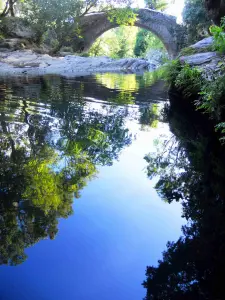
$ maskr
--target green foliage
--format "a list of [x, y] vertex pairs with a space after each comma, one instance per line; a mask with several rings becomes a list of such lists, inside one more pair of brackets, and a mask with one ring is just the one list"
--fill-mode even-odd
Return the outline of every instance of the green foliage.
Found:
[[119, 25], [123, 25], [132, 26], [134, 25], [137, 19], [137, 15], [134, 11], [134, 10], [128, 7], [124, 7], [126, 8], [121, 8], [113, 9], [107, 12], [108, 16], [108, 20], [113, 23], [115, 23]]
[[134, 49], [134, 52], [135, 56], [140, 57], [145, 57], [148, 51], [152, 49], [159, 49], [163, 51], [165, 51], [165, 48], [162, 42], [153, 34], [149, 31], [143, 29], [139, 29], [139, 30], [136, 37], [136, 41]]
[[[224, 112], [225, 86], [225, 75], [217, 75], [209, 81], [203, 78], [201, 71], [197, 68], [190, 67], [188, 64], [181, 64], [179, 60], [169, 62], [163, 69], [162, 77], [170, 84], [174, 85], [174, 87], [181, 91], [185, 98], [190, 98], [194, 96], [198, 99], [194, 102], [197, 110], [201, 110], [201, 112], [209, 114], [209, 117], [213, 119], [217, 122], [221, 120]], [[223, 65], [220, 69], [223, 70]]]
[[210, 33], [213, 35], [214, 39], [214, 49], [222, 54], [224, 54], [225, 52], [225, 16], [221, 21], [221, 26], [218, 26], [214, 25], [210, 27]]
[[80, 34], [78, 26], [78, 21], [79, 17], [82, 13], [85, 8], [86, 1], [78, 0], [79, 1], [67, 0], [66, 1], [62, 0], [57, 1], [55, 0], [36, 0], [38, 1], [30, 0], [25, 0], [25, 4], [23, 6], [23, 12], [22, 10], [24, 16], [37, 32], [37, 38], [39, 42], [44, 33], [49, 29], [55, 31], [57, 37], [58, 43], [55, 47], [56, 51], [60, 49], [63, 44], [64, 46], [66, 42], [71, 42], [74, 37]]
[[102, 11], [109, 10], [109, 16], [110, 20], [115, 21], [120, 25], [124, 24], [127, 25], [132, 25], [135, 21], [136, 15], [131, 9], [126, 7], [116, 10], [114, 8], [116, 3], [127, 7], [127, 0], [110, 0], [106, 2], [102, 0], [96, 0], [92, 1], [86, 0], [47, 0], [49, 1], [41, 0], [24, 0], [22, 8], [22, 15], [34, 28], [37, 34], [36, 42], [42, 43], [43, 35], [50, 30], [56, 34], [56, 41], [59, 43], [54, 45], [53, 52], [58, 52], [62, 46], [71, 46], [78, 52], [82, 50], [83, 46], [82, 33], [79, 27], [80, 18], [95, 9]]
[[114, 58], [116, 58], [133, 57], [134, 55], [133, 51], [134, 47], [136, 38], [136, 34], [138, 29], [135, 27], [120, 26], [119, 28], [112, 29], [105, 33], [99, 38], [98, 38], [89, 51], [89, 55], [92, 56], [108, 56]]
[[177, 60], [172, 60], [170, 61], [165, 65], [161, 68], [162, 72], [162, 78], [170, 85], [175, 83], [176, 79], [180, 72], [182, 68], [182, 65], [179, 59], [175, 59]]
[[205, 83], [201, 88], [201, 93], [200, 91], [201, 98], [197, 101], [195, 102], [197, 109], [199, 109], [206, 113], [210, 114], [210, 117], [214, 118], [216, 120], [220, 120], [224, 105], [225, 93], [225, 76], [218, 76], [218, 77], [211, 81], [205, 82]]
[[60, 49], [62, 52], [67, 52], [72, 53], [73, 52], [73, 48], [72, 47], [68, 47], [67, 45], [67, 47], [65, 46]]
[[190, 97], [192, 94], [196, 94], [200, 91], [202, 84], [203, 81], [201, 72], [199, 69], [191, 67], [187, 64], [184, 64], [175, 79], [175, 87], [182, 91], [185, 97]]
[[225, 122], [222, 122], [218, 124], [215, 126], [216, 131], [218, 131], [222, 134], [222, 138], [221, 136], [220, 140], [222, 143], [223, 145], [225, 142]]
[[[218, 130], [222, 128], [223, 121], [222, 123], [221, 120], [223, 118], [225, 101], [224, 103], [225, 95], [225, 76], [217, 74], [210, 81], [203, 78], [201, 71], [197, 68], [190, 67], [188, 64], [181, 64], [179, 60], [169, 62], [164, 68], [163, 66], [162, 77], [170, 84], [171, 84], [180, 91], [182, 92], [183, 97], [187, 98], [191, 98], [195, 96], [197, 100], [194, 101], [197, 110], [199, 110], [203, 113], [208, 114], [210, 118], [214, 120], [217, 124], [218, 120], [220, 123], [216, 126], [216, 130], [223, 134], [224, 134], [224, 130]], [[222, 136], [220, 141], [224, 141], [224, 137]], [[222, 71], [224, 67], [222, 63], [221, 69]]]
[[180, 52], [180, 56], [185, 56], [192, 55], [196, 53], [196, 49], [192, 47], [185, 47], [187, 48], [183, 48]]
[[150, 9], [162, 11], [166, 9], [168, 6], [170, 1], [162, 0], [146, 0], [145, 1], [144, 0], [146, 7]]
[[210, 19], [209, 18], [206, 10], [205, 5], [203, 0], [185, 0], [185, 6], [183, 12], [183, 20], [187, 28], [187, 32], [188, 34], [187, 39], [189, 44], [192, 43], [196, 42], [209, 34], [208, 31], [210, 25], [212, 24]]

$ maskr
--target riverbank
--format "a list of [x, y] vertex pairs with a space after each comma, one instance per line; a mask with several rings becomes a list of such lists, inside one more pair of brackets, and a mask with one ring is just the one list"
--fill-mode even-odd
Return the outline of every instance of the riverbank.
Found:
[[210, 121], [213, 120], [215, 128], [215, 130], [221, 133], [220, 141], [225, 142], [225, 100], [225, 55], [219, 52], [215, 47], [214, 41], [212, 37], [209, 37], [197, 43], [182, 50], [178, 58], [175, 60], [167, 64], [164, 74], [164, 79], [166, 79], [170, 86], [170, 90], [180, 93], [181, 96], [179, 100], [184, 103], [187, 102], [196, 110], [206, 115]]
[[140, 73], [146, 71], [156, 69], [155, 65], [150, 63], [144, 59], [133, 58], [115, 59], [107, 57], [84, 57], [72, 55], [67, 55], [63, 57], [53, 57], [47, 54], [38, 54], [31, 50], [16, 50], [18, 51], [6, 52], [0, 52], [0, 76], [31, 75], [35, 75], [35, 76], [51, 74], [59, 75], [69, 77], [90, 75], [94, 73], [115, 72], [129, 72]]

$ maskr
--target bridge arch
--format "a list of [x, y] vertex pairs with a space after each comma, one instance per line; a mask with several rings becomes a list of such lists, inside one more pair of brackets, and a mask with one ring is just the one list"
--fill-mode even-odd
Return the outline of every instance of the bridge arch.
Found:
[[[162, 41], [166, 48], [170, 57], [172, 58], [176, 57], [182, 45], [182, 42], [184, 38], [184, 31], [183, 27], [176, 22], [176, 18], [163, 13], [148, 9], [138, 9], [137, 12], [138, 16], [134, 26], [136, 26], [150, 31], [158, 37]], [[92, 13], [85, 16], [81, 19], [80, 26], [82, 34], [83, 40], [83, 52], [88, 51], [97, 38], [101, 36], [105, 32], [113, 28], [120, 27], [117, 23], [110, 22], [106, 13], [102, 12], [97, 13]]]

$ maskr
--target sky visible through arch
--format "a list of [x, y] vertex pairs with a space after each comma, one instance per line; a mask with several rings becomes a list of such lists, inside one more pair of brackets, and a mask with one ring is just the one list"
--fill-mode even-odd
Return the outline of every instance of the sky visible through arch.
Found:
[[[174, 3], [169, 5], [168, 10], [167, 8], [166, 13], [173, 15], [177, 17], [177, 20], [180, 24], [182, 21], [182, 13], [184, 6], [184, 0], [173, 0]], [[135, 0], [134, 3], [138, 3], [137, 4], [140, 8], [145, 7], [145, 1], [143, 0]], [[135, 4], [134, 5], [135, 7]]]

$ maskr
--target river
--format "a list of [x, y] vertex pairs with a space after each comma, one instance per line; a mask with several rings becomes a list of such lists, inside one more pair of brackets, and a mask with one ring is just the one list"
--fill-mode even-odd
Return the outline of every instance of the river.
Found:
[[0, 78], [0, 224], [0, 300], [7, 300], [75, 300], [127, 300], [143, 299], [146, 293], [142, 285], [145, 278], [145, 270], [148, 265], [156, 265], [166, 247], [167, 241], [177, 240], [181, 234], [181, 227], [185, 222], [181, 215], [181, 204], [175, 203], [169, 204], [161, 199], [154, 187], [159, 177], [149, 178], [147, 172], [148, 163], [144, 157], [149, 153], [155, 152], [161, 140], [170, 139], [172, 135], [168, 123], [163, 117], [161, 113], [168, 100], [166, 88], [162, 82], [156, 80], [153, 73], [147, 73], [142, 76], [133, 74], [112, 74], [108, 73], [70, 79], [56, 76]]

